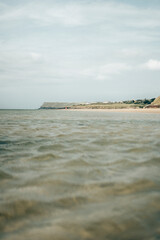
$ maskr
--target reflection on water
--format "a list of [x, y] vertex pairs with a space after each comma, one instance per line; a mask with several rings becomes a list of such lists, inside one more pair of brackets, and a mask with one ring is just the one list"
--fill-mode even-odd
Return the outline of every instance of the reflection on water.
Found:
[[48, 240], [52, 239], [59, 240], [90, 240], [145, 239], [160, 239], [160, 114], [126, 113], [88, 112], [79, 112], [46, 110], [24, 111], [0, 111], [0, 186], [0, 239], [4, 240]]

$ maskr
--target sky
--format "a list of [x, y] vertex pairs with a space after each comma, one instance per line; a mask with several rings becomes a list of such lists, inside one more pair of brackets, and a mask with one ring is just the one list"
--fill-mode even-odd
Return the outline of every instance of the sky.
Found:
[[154, 0], [56, 0], [0, 0], [0, 108], [15, 108], [34, 109], [40, 107], [43, 102], [78, 102], [117, 101], [142, 98], [152, 98], [160, 95], [160, 0]]

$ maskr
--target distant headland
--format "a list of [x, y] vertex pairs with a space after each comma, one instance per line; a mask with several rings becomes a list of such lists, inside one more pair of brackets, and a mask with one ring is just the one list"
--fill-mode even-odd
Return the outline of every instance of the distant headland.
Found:
[[137, 109], [156, 108], [160, 108], [160, 96], [156, 98], [146, 99], [129, 100], [117, 102], [100, 102], [82, 103], [76, 103], [58, 102], [44, 102], [40, 108], [38, 109]]

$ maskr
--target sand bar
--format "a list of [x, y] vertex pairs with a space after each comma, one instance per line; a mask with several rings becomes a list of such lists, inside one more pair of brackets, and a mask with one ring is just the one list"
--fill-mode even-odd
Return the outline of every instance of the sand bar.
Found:
[[142, 109], [138, 108], [134, 109], [132, 108], [116, 109], [89, 109], [83, 108], [85, 109], [69, 109], [66, 111], [83, 111], [98, 112], [122, 112], [135, 113], [133, 112], [138, 113], [156, 113], [160, 114], [160, 108], [144, 108]]

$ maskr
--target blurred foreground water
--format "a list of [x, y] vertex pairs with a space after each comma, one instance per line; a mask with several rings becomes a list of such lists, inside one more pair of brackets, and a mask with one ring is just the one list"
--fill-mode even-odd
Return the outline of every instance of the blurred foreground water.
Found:
[[75, 112], [64, 110], [0, 110], [0, 117], [0, 239], [5, 240], [100, 240], [143, 240], [151, 240], [160, 239], [160, 114], [91, 112]]

